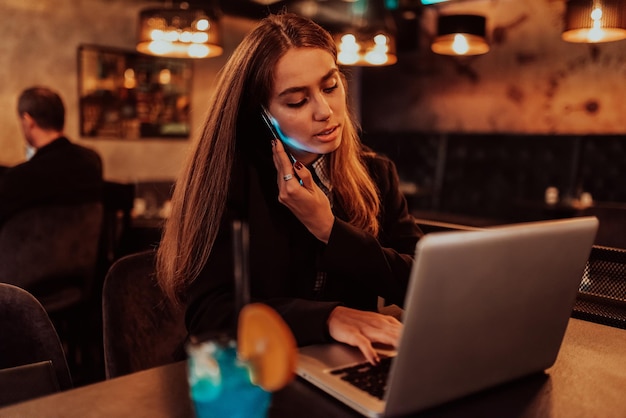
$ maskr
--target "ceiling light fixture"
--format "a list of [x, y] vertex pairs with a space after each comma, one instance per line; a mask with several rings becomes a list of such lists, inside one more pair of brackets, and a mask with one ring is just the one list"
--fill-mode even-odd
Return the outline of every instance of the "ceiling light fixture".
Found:
[[385, 6], [384, 0], [356, 0], [349, 2], [342, 2], [351, 14], [350, 25], [341, 30], [333, 31], [333, 36], [338, 48], [338, 62], [343, 65], [364, 66], [382, 66], [397, 63], [396, 48], [396, 30], [393, 18]]
[[562, 39], [568, 42], [583, 43], [596, 43], [614, 41], [626, 39], [626, 1], [622, 0], [568, 0], [566, 4], [566, 8], [564, 17], [565, 21], [565, 27], [562, 35]]
[[217, 10], [213, 8], [189, 8], [189, 3], [181, 3], [178, 7], [151, 8], [142, 10], [139, 17], [138, 41], [136, 49], [140, 52], [151, 55], [179, 58], [205, 58], [218, 56], [222, 54], [221, 37]]
[[437, 36], [431, 45], [432, 51], [438, 54], [464, 56], [486, 54], [489, 50], [489, 44], [486, 37], [486, 18], [480, 15], [460, 14], [449, 15], [439, 15], [438, 20]]

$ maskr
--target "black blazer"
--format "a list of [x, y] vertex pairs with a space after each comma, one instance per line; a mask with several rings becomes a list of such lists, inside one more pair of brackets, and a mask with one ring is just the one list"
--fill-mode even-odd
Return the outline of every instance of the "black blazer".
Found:
[[70, 142], [66, 137], [61, 137], [39, 149], [30, 160], [16, 166], [6, 169], [0, 176], [0, 226], [15, 213], [27, 208], [49, 204], [66, 204], [83, 203], [101, 200], [103, 187], [102, 170], [102, 163], [98, 154], [94, 151]]
[[[388, 303], [403, 304], [416, 244], [422, 233], [408, 212], [406, 200], [399, 190], [399, 179], [394, 164], [385, 157], [368, 154], [365, 158], [370, 172], [379, 190], [382, 202], [381, 220], [382, 230], [377, 238], [347, 223], [342, 210], [336, 203], [333, 208], [336, 219], [327, 245], [318, 241], [277, 198], [276, 172], [270, 160], [256, 161], [248, 176], [248, 184], [239, 191], [246, 190], [244, 200], [237, 202], [237, 196], [231, 196], [223, 223], [208, 261], [199, 277], [188, 287], [186, 295], [186, 325], [190, 335], [204, 335], [218, 331], [234, 332], [236, 319], [234, 304], [234, 290], [231, 221], [238, 214], [244, 213], [249, 222], [250, 240], [250, 284], [252, 300], [269, 304], [280, 313], [292, 330], [299, 345], [328, 341], [327, 319], [331, 311], [340, 304], [358, 309], [376, 311], [378, 296], [384, 297]], [[322, 289], [314, 291], [315, 282], [318, 271], [326, 272], [326, 281]]]

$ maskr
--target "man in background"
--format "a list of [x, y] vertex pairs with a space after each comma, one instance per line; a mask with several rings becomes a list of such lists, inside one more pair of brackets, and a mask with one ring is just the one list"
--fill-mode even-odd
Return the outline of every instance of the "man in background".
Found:
[[13, 215], [27, 208], [51, 204], [74, 204], [101, 201], [103, 188], [102, 165], [100, 156], [94, 151], [71, 142], [64, 136], [65, 108], [62, 100], [57, 93], [46, 87], [32, 87], [23, 91], [18, 100], [18, 116], [27, 145], [34, 150], [34, 155], [26, 162], [0, 171], [0, 228]]

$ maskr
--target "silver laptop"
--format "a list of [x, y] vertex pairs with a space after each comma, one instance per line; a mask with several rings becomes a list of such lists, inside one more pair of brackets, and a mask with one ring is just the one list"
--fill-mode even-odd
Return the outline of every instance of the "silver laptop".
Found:
[[574, 219], [525, 223], [472, 231], [435, 232], [425, 235], [418, 243], [403, 312], [404, 329], [398, 350], [381, 353], [392, 357], [384, 395], [373, 396], [346, 381], [365, 359], [356, 349], [337, 343], [304, 347], [300, 350], [297, 374], [366, 416], [372, 417], [401, 415], [425, 409], [511, 380], [547, 369], [555, 362], [566, 328], [598, 226], [598, 221], [594, 216]]

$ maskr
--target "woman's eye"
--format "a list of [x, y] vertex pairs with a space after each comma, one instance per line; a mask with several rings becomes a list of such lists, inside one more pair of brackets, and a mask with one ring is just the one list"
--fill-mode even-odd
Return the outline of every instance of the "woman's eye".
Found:
[[301, 107], [306, 103], [306, 99], [304, 99], [298, 102], [292, 103], [287, 103], [287, 106], [291, 108], [297, 108]]
[[333, 86], [325, 88], [324, 91], [326, 93], [331, 93], [338, 88], [338, 84], [337, 83], [333, 85]]

